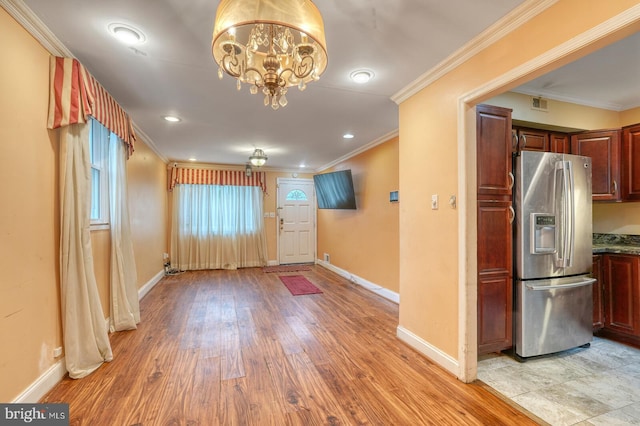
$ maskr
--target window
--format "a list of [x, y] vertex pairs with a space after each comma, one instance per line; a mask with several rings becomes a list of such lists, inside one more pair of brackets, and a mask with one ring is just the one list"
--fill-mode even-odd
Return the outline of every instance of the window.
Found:
[[288, 201], [307, 201], [308, 199], [306, 193], [298, 189], [294, 189], [287, 194], [286, 199]]
[[108, 158], [109, 130], [96, 120], [92, 118], [90, 120], [90, 131], [89, 142], [91, 169], [91, 204], [90, 217], [92, 229], [100, 228], [109, 224], [108, 183]]

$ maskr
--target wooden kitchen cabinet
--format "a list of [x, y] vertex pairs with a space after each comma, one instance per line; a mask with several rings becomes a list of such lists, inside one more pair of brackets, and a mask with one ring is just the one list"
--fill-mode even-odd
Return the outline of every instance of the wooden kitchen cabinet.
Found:
[[512, 347], [513, 273], [512, 258], [512, 223], [514, 216], [512, 205], [512, 188], [514, 182], [512, 172], [512, 134], [511, 109], [484, 105], [478, 105], [476, 108], [477, 118], [477, 253], [478, 275], [477, 279], [478, 329], [478, 354], [497, 352]]
[[518, 151], [524, 151], [522, 150], [549, 152], [550, 150], [549, 135], [549, 131], [525, 128], [516, 128], [518, 141]]
[[602, 335], [631, 343], [640, 344], [640, 256], [616, 254], [608, 254], [603, 257], [604, 262], [603, 267], [604, 271], [603, 283], [604, 289], [603, 293], [604, 311], [604, 327], [601, 331]]
[[618, 201], [621, 199], [620, 184], [620, 154], [621, 130], [613, 129], [615, 130], [602, 130], [578, 133], [571, 136], [571, 152], [574, 154], [587, 156], [592, 159], [592, 197], [593, 201]]
[[485, 105], [476, 106], [477, 144], [477, 193], [496, 196], [511, 196], [513, 183], [511, 145], [511, 109]]
[[622, 152], [621, 157], [622, 171], [621, 175], [622, 189], [622, 201], [640, 201], [640, 123], [636, 125], [624, 128], [622, 134]]
[[550, 146], [550, 152], [559, 153], [567, 153], [567, 154], [571, 153], [571, 145], [569, 135], [564, 133], [557, 133], [553, 132], [549, 134]]
[[478, 200], [478, 209], [477, 213], [478, 223], [478, 348], [479, 354], [495, 352], [512, 347], [512, 287], [512, 227], [513, 213], [510, 200]]
[[596, 281], [593, 285], [593, 328], [594, 332], [604, 328], [604, 309], [603, 296], [602, 255], [594, 255], [593, 258], [592, 277], [596, 279]]

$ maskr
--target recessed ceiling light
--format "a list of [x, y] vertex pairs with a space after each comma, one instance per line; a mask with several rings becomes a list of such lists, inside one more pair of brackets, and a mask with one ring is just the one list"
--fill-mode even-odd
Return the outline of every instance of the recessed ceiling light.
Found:
[[301, 164], [300, 163], [299, 168], [304, 168], [307, 166], [305, 164]]
[[127, 45], [131, 45], [140, 44], [146, 41], [146, 38], [143, 33], [139, 30], [129, 25], [125, 24], [117, 23], [113, 23], [108, 26], [110, 33], [120, 41]]
[[198, 160], [195, 158], [189, 158], [189, 161], [194, 162]]
[[374, 77], [374, 73], [372, 71], [368, 70], [360, 69], [362, 70], [358, 70], [354, 71], [350, 74], [350, 78], [356, 83], [360, 84], [364, 84], [368, 82]]
[[353, 139], [354, 137], [354, 135], [350, 133], [347, 133], [343, 135], [343, 138], [346, 139]]
[[178, 117], [174, 116], [164, 116], [163, 119], [169, 122], [179, 122], [182, 120]]

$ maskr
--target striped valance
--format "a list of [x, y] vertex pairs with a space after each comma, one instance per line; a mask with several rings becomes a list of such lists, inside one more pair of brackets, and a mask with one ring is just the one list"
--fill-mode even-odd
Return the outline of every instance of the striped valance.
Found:
[[50, 60], [50, 98], [48, 128], [52, 129], [77, 123], [85, 123], [88, 117], [91, 116], [101, 123], [108, 129], [119, 136], [127, 145], [129, 155], [133, 154], [136, 137], [130, 117], [117, 103], [111, 96], [80, 63], [77, 59], [52, 56]]
[[169, 192], [178, 184], [224, 185], [239, 186], [257, 186], [262, 188], [263, 192], [266, 192], [266, 173], [253, 171], [249, 177], [245, 171], [231, 170], [223, 170], [201, 169], [189, 168], [171, 167], [169, 171]]

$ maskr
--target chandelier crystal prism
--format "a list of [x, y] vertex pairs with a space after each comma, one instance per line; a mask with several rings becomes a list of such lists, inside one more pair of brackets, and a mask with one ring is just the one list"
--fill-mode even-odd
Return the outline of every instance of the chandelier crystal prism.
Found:
[[320, 12], [311, 0], [221, 0], [216, 13], [212, 44], [212, 54], [219, 67], [218, 76], [221, 80], [225, 73], [237, 79], [237, 87], [240, 91], [243, 83], [250, 84], [250, 93], [255, 94], [261, 92], [264, 96], [264, 104], [276, 110], [287, 105], [286, 93], [289, 87], [297, 86], [301, 92], [306, 88], [307, 83], [318, 80], [326, 68], [328, 61], [323, 21]]

